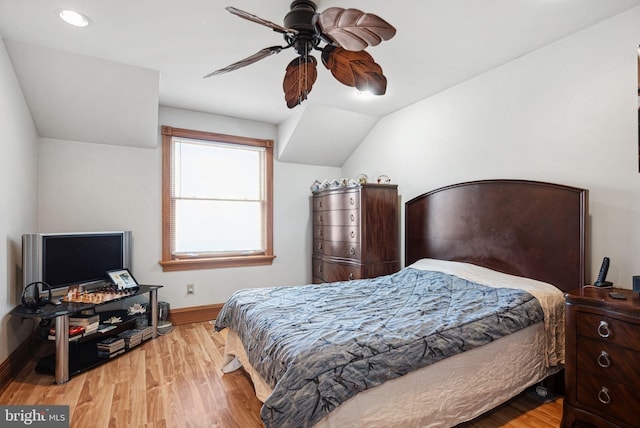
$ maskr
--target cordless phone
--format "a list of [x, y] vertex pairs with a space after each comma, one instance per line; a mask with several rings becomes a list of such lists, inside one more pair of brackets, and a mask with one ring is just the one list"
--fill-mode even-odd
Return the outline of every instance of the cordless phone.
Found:
[[610, 261], [609, 257], [604, 257], [598, 276], [596, 281], [594, 285], [597, 287], [612, 287], [613, 283], [605, 280], [608, 272]]

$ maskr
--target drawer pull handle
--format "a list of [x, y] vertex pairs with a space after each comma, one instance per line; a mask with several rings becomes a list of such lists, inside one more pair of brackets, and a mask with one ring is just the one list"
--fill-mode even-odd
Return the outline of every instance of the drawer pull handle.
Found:
[[353, 273], [350, 273], [349, 276], [349, 280], [353, 280], [354, 278], [354, 277]]
[[350, 221], [354, 222], [355, 221], [355, 217], [354, 214], [351, 214], [350, 217]]
[[601, 351], [601, 352], [597, 359], [597, 362], [600, 367], [607, 368], [611, 366], [611, 364], [610, 355], [605, 351]]
[[355, 205], [355, 201], [353, 197], [350, 198], [350, 203], [351, 205]]
[[322, 223], [323, 222], [323, 218], [321, 214], [318, 218], [319, 223]]
[[322, 209], [322, 201], [320, 200], [318, 205], [320, 209], [321, 207]]
[[321, 243], [318, 244], [318, 249], [321, 250], [322, 250], [323, 246], [323, 244]]
[[322, 270], [322, 266], [321, 264], [318, 268], [318, 272], [321, 273], [322, 273], [323, 269]]
[[609, 337], [611, 332], [610, 331], [608, 323], [605, 321], [601, 321], [599, 325], [597, 330], [599, 335], [604, 338], [608, 338]]
[[352, 230], [349, 235], [352, 239], [353, 238], [355, 237], [355, 231]]
[[323, 236], [323, 230], [321, 229], [319, 229], [318, 235], [321, 236]]
[[611, 400], [610, 393], [609, 395], [609, 390], [605, 387], [601, 387], [601, 389], [598, 393], [598, 398], [601, 403], [606, 405], [610, 404]]
[[356, 251], [355, 248], [351, 247], [349, 250], [349, 254], [352, 255], [354, 255]]

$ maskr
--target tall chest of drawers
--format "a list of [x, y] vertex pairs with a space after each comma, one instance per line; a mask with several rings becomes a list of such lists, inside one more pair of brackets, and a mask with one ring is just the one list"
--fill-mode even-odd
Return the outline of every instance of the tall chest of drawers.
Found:
[[[589, 287], [566, 293], [566, 334], [565, 397], [562, 424], [562, 428], [585, 427], [640, 427], [640, 417], [637, 412], [640, 407], [640, 299], [637, 292], [618, 289], [600, 289]], [[627, 299], [614, 299], [608, 294], [612, 291], [619, 293]]]
[[313, 276], [312, 283], [343, 281], [355, 279], [370, 278], [395, 272], [400, 269], [399, 252], [399, 218], [397, 185], [365, 184], [357, 187], [345, 187], [316, 191], [313, 195], [313, 256], [312, 260]]

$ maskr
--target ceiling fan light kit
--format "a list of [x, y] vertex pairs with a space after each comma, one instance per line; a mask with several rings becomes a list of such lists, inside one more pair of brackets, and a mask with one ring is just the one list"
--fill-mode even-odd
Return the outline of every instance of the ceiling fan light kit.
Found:
[[382, 96], [386, 91], [387, 81], [381, 68], [364, 49], [390, 39], [396, 34], [395, 28], [377, 15], [365, 13], [357, 9], [347, 9], [332, 7], [318, 14], [316, 4], [309, 0], [295, 0], [291, 3], [290, 10], [285, 16], [282, 26], [233, 7], [225, 8], [231, 13], [243, 18], [263, 25], [283, 34], [286, 45], [267, 47], [242, 60], [208, 74], [205, 78], [236, 70], [278, 53], [285, 49], [293, 48], [298, 56], [288, 64], [283, 84], [287, 106], [293, 108], [306, 100], [317, 78], [317, 60], [310, 54], [314, 50], [320, 51], [322, 62], [337, 80], [345, 85], [353, 87], [360, 91]]

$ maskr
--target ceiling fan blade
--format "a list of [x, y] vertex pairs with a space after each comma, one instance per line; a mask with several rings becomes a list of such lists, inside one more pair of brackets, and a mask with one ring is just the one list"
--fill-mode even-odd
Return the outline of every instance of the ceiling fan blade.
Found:
[[309, 55], [305, 57], [300, 56], [296, 58], [288, 64], [283, 84], [283, 88], [285, 93], [285, 99], [289, 108], [292, 108], [302, 103], [311, 91], [317, 77], [317, 60], [312, 56]]
[[287, 28], [279, 25], [267, 20], [261, 18], [257, 16], [231, 6], [225, 8], [226, 10], [235, 15], [248, 20], [268, 27], [278, 32], [285, 34], [296, 34], [299, 32], [296, 30]]
[[384, 95], [386, 91], [387, 81], [381, 68], [366, 51], [350, 51], [343, 48], [327, 45], [322, 52], [322, 61], [326, 68], [330, 70], [332, 74], [337, 80], [345, 85], [354, 87], [361, 91], [367, 91], [375, 95]]
[[254, 63], [271, 55], [278, 53], [285, 48], [280, 46], [273, 46], [262, 49], [255, 54], [221, 69], [215, 71], [204, 76], [203, 78], [207, 78], [212, 76], [229, 72], [246, 66]]
[[321, 33], [333, 43], [345, 49], [352, 51], [360, 51], [370, 46], [375, 46], [385, 40], [391, 39], [396, 34], [396, 29], [390, 24], [376, 15], [363, 12], [357, 9], [346, 9], [335, 7], [331, 7], [316, 15], [316, 21]]

